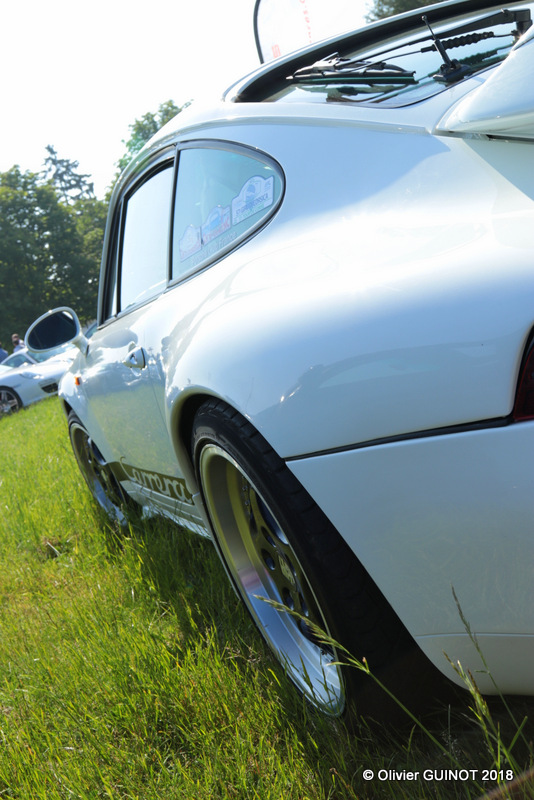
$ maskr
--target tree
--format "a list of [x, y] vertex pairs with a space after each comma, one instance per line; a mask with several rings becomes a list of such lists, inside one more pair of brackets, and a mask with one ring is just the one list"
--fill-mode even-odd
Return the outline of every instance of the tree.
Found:
[[105, 202], [90, 198], [65, 202], [59, 189], [42, 174], [23, 172], [16, 166], [0, 176], [0, 340], [5, 343], [10, 341], [11, 332], [16, 331], [22, 335], [33, 320], [54, 305], [72, 305], [83, 319], [94, 318], [96, 308], [98, 277], [106, 211]]
[[96, 308], [98, 292], [98, 282], [107, 216], [107, 203], [93, 198], [79, 200], [75, 205], [73, 210], [76, 217], [76, 228], [81, 240], [81, 247], [79, 255], [79, 279], [75, 288], [77, 296], [72, 302], [75, 309], [80, 309], [81, 318], [94, 318], [96, 314]]
[[172, 100], [168, 100], [160, 105], [156, 113], [148, 112], [142, 117], [136, 120], [129, 126], [130, 134], [128, 141], [122, 141], [126, 147], [126, 151], [117, 164], [121, 173], [131, 160], [141, 149], [146, 142], [156, 134], [161, 127], [168, 122], [184, 109], [189, 103], [184, 104], [182, 107], [178, 107]]
[[0, 177], [0, 294], [1, 302], [0, 319], [2, 326], [1, 341], [8, 341], [12, 332], [16, 331], [23, 335], [25, 329], [33, 317], [35, 308], [40, 307], [41, 297], [45, 303], [48, 291], [46, 279], [46, 265], [49, 245], [42, 227], [47, 217], [53, 191], [50, 187], [39, 193], [37, 177], [30, 173], [22, 174], [16, 166]]
[[73, 203], [80, 200], [94, 197], [94, 185], [88, 174], [82, 174], [78, 173], [79, 162], [60, 158], [52, 145], [47, 145], [48, 156], [45, 160], [43, 175], [45, 179], [51, 180], [56, 189], [60, 199], [65, 203]]
[[[60, 305], [72, 306], [83, 321], [94, 318], [96, 309], [99, 271], [108, 204], [95, 198], [91, 176], [79, 173], [79, 162], [60, 158], [52, 145], [48, 145], [42, 173], [22, 172], [18, 166], [0, 174], [0, 341], [8, 343], [14, 330], [22, 335], [33, 320], [50, 308]], [[183, 109], [170, 100], [160, 105], [156, 113], [149, 112], [130, 126], [130, 139], [125, 143], [126, 151], [118, 165], [122, 170], [147, 141], [165, 124]]]
[[427, 2], [418, 0], [374, 0], [374, 4], [365, 19], [369, 22], [409, 11], [427, 4]]

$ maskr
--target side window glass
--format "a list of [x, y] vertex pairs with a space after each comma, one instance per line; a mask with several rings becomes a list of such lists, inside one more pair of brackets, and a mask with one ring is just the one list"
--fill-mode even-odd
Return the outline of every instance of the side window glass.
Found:
[[167, 281], [168, 243], [173, 176], [172, 164], [153, 175], [128, 197], [125, 205], [121, 260], [120, 310], [124, 311], [130, 306], [143, 302], [159, 293], [165, 286]]
[[172, 278], [176, 279], [220, 256], [258, 228], [276, 209], [282, 196], [283, 186], [281, 173], [273, 163], [235, 151], [207, 148], [183, 149], [180, 155], [176, 193], [173, 232], [173, 259]]

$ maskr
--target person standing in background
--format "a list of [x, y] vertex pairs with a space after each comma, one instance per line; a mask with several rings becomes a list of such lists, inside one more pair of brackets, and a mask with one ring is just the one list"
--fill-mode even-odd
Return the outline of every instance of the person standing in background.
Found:
[[17, 333], [12, 334], [12, 339], [13, 351], [14, 353], [25, 348], [25, 344], [23, 340], [21, 339]]

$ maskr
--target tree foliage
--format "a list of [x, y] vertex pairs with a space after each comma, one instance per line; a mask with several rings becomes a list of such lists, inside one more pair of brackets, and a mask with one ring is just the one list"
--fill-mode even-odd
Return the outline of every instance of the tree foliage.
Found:
[[[60, 158], [53, 146], [48, 144], [43, 172], [22, 172], [17, 165], [0, 175], [0, 341], [9, 346], [12, 332], [18, 332], [22, 337], [33, 320], [52, 307], [60, 305], [72, 306], [83, 321], [93, 319], [96, 312], [98, 279], [108, 203], [95, 198], [91, 176], [79, 173], [79, 162]], [[149, 112], [130, 125], [130, 139], [125, 143], [126, 151], [118, 166], [123, 169], [147, 141], [167, 122], [183, 109], [170, 100], [160, 105], [156, 113]]]
[[52, 144], [46, 147], [48, 155], [44, 163], [45, 168], [43, 174], [44, 178], [51, 180], [61, 200], [65, 203], [73, 203], [80, 200], [94, 197], [94, 184], [90, 180], [90, 175], [78, 173], [79, 162], [60, 158]]
[[106, 206], [85, 190], [76, 200], [65, 194], [65, 176], [60, 177], [58, 185], [44, 173], [22, 172], [17, 165], [0, 175], [0, 340], [9, 343], [12, 332], [17, 331], [22, 335], [33, 320], [50, 308], [57, 305], [72, 305], [82, 318], [90, 319], [95, 316], [99, 267], [106, 213]]
[[374, 0], [373, 5], [366, 17], [367, 21], [370, 22], [380, 19], [409, 11], [428, 4], [429, 0], [424, 0], [422, 3], [421, 0]]
[[189, 104], [179, 107], [171, 100], [168, 100], [160, 105], [156, 113], [148, 112], [142, 117], [134, 121], [129, 127], [130, 133], [130, 138], [126, 141], [122, 140], [127, 150], [117, 164], [121, 172], [123, 171], [131, 160], [152, 137], [168, 122], [184, 109]]

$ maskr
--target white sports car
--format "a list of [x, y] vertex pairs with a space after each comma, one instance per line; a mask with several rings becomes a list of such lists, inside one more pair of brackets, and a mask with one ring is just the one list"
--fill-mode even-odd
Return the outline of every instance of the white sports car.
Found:
[[51, 357], [45, 358], [41, 355], [36, 358], [26, 351], [20, 351], [9, 356], [0, 364], [0, 417], [52, 395], [57, 393], [60, 379], [73, 360], [65, 354], [61, 357]]
[[147, 507], [213, 539], [230, 577], [262, 633], [296, 685], [317, 707], [339, 715], [369, 682], [361, 673], [335, 664], [335, 648], [321, 643], [314, 622], [394, 686], [410, 655], [417, 652], [454, 681], [458, 679], [445, 655], [472, 670], [483, 692], [534, 693], [534, 35], [530, 3], [513, 2], [504, 9], [481, 0], [451, 1], [382, 21], [275, 60], [230, 89], [216, 108], [189, 107], [143, 149], [118, 183], [111, 200], [101, 276], [97, 328], [89, 344], [73, 311], [61, 308], [36, 321], [25, 336], [30, 348], [40, 351], [70, 340], [81, 352], [59, 386], [74, 451], [94, 496], [118, 520], [130, 504]]

